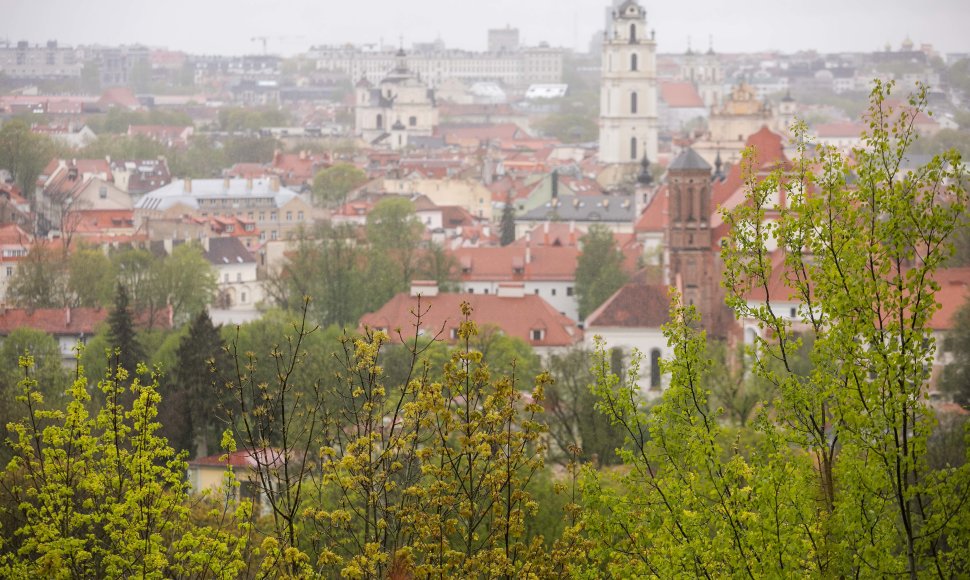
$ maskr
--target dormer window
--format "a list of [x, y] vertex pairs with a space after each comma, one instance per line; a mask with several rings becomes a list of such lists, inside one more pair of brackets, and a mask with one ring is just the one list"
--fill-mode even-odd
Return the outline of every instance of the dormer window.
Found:
[[530, 340], [534, 342], [538, 342], [543, 340], [545, 332], [543, 329], [532, 329], [530, 332]]

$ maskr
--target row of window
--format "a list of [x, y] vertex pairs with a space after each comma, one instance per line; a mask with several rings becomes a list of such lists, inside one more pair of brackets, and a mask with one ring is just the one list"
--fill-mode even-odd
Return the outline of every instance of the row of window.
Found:
[[[570, 286], [566, 288], [566, 296], [574, 296], [574, 288]], [[550, 296], [557, 296], [557, 288], [550, 288]], [[474, 294], [476, 290], [472, 287], [469, 287], [466, 291], [470, 294]], [[490, 289], [485, 287], [482, 293], [487, 295], [490, 294]], [[534, 291], [534, 295], [540, 295], [540, 289], [536, 288]]]

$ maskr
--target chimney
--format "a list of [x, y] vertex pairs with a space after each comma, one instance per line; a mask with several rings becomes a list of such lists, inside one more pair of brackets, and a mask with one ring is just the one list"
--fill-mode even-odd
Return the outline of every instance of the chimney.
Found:
[[252, 192], [253, 188], [253, 179], [252, 177], [248, 177], [246, 183], [246, 188], [248, 192]]
[[522, 282], [502, 282], [498, 284], [497, 293], [496, 293], [498, 297], [516, 298], [523, 298], [525, 295], [525, 284]]
[[186, 177], [183, 181], [183, 189], [184, 193], [192, 193], [192, 183], [191, 178]]
[[575, 245], [576, 241], [575, 221], [570, 221], [569, 230], [569, 241], [570, 245]]
[[432, 280], [415, 280], [411, 282], [410, 291], [410, 296], [413, 297], [421, 296], [426, 297], [438, 296], [439, 290], [437, 282]]
[[230, 188], [231, 180], [229, 176], [225, 176], [227, 177], [224, 177], [224, 189], [227, 193], [228, 192]]
[[280, 178], [277, 174], [270, 177], [270, 185], [271, 191], [275, 192], [279, 192], [280, 188]]
[[72, 307], [68, 306], [65, 309], [65, 326], [70, 327], [72, 320], [72, 313], [71, 308]]
[[549, 229], [550, 225], [548, 219], [544, 224], [543, 232], [544, 236], [543, 244], [547, 246], [549, 245]]
[[532, 262], [531, 255], [531, 231], [527, 231], [525, 238], [525, 263], [528, 264]]

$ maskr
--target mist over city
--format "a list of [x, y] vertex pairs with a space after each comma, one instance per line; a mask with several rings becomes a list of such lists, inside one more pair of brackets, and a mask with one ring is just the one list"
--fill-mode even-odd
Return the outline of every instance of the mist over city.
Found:
[[281, 2], [262, 0], [149, 3], [114, 0], [0, 0], [0, 578], [409, 578], [960, 577], [970, 575], [970, 175], [970, 7], [962, 0], [660, 3], [649, 0]]

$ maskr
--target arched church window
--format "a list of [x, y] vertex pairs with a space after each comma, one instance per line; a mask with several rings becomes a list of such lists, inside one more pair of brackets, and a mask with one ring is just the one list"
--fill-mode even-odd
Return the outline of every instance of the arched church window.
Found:
[[638, 157], [637, 152], [637, 141], [635, 137], [631, 137], [630, 142], [630, 158], [635, 161]]
[[376, 119], [376, 128], [378, 129], [382, 129], [383, 127], [383, 115], [381, 114], [377, 114]]
[[[635, 22], [630, 24], [629, 34], [630, 42], [634, 44], [637, 40], [637, 35], [636, 26]], [[635, 68], [632, 70], [636, 70]]]
[[650, 352], [650, 389], [659, 389], [661, 385], [661, 377], [660, 362], [661, 354], [659, 348], [653, 348]]
[[417, 120], [416, 116], [410, 116], [409, 119], [409, 126], [413, 127], [416, 126], [417, 122]]
[[636, 54], [631, 54], [630, 63], [630, 67], [631, 71], [637, 71], [638, 69], [638, 55]]
[[630, 106], [630, 110], [631, 114], [636, 114], [638, 111], [638, 96], [636, 92], [631, 93]]

